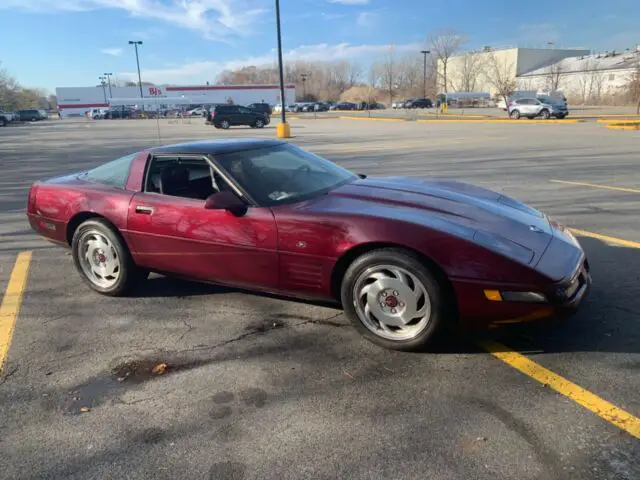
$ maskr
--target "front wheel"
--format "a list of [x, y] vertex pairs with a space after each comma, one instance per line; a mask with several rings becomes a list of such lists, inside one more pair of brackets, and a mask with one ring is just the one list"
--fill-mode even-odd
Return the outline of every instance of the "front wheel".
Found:
[[6, 119], [4, 118], [0, 118], [0, 126], [4, 127], [7, 126], [8, 123]]
[[254, 126], [257, 128], [264, 128], [265, 124], [263, 120], [261, 119], [257, 119], [255, 122]]
[[112, 296], [121, 296], [131, 291], [136, 284], [146, 279], [148, 272], [137, 268], [133, 261], [126, 245], [118, 233], [104, 220], [92, 219], [81, 224], [74, 233], [72, 243], [72, 253], [75, 266], [85, 282], [94, 290], [102, 294]]
[[418, 258], [410, 252], [397, 249], [381, 249], [364, 254], [352, 263], [345, 274], [341, 287], [341, 298], [344, 310], [358, 331], [371, 342], [383, 347], [398, 350], [416, 350], [426, 345], [434, 336], [444, 322], [446, 302], [443, 289], [427, 266]]

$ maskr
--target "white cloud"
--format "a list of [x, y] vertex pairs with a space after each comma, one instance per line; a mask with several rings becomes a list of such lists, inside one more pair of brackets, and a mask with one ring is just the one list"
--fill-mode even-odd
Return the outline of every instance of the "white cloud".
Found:
[[74, 11], [85, 11], [103, 9], [111, 9], [124, 10], [133, 16], [158, 20], [178, 27], [200, 31], [205, 38], [222, 41], [228, 41], [228, 35], [245, 35], [250, 34], [256, 21], [268, 10], [255, 5], [271, 5], [264, 0], [107, 0], [0, 0], [0, 9], [12, 9], [37, 12]]
[[378, 22], [379, 15], [374, 12], [362, 12], [358, 14], [356, 19], [356, 23], [359, 27], [366, 28], [372, 28], [376, 26]]
[[330, 3], [348, 5], [366, 5], [370, 3], [370, 0], [329, 0]]
[[[205, 60], [188, 62], [181, 65], [157, 69], [147, 69], [142, 71], [143, 81], [151, 81], [159, 84], [166, 83], [189, 84], [203, 84], [207, 81], [213, 81], [221, 71], [237, 69], [246, 66], [259, 66], [276, 65], [277, 55], [275, 49], [261, 55], [223, 62]], [[339, 44], [325, 44], [305, 45], [283, 52], [284, 62], [301, 61], [315, 62], [326, 61], [335, 61], [349, 59], [357, 59], [363, 57], [372, 58], [388, 51], [390, 45], [378, 44], [372, 44], [352, 45], [347, 43]], [[413, 44], [394, 45], [396, 52], [417, 51], [421, 48], [420, 44]], [[137, 78], [137, 72], [121, 72], [119, 76], [130, 78]]]
[[117, 48], [113, 47], [115, 48], [106, 48], [101, 50], [101, 53], [117, 57], [121, 56], [123, 52], [123, 48]]

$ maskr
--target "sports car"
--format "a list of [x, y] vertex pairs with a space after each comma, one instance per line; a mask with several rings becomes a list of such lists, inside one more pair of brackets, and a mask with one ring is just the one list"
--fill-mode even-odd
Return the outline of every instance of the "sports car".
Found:
[[292, 143], [262, 139], [236, 139], [169, 145], [133, 153], [89, 170], [32, 184], [28, 197], [28, 217], [33, 230], [48, 239], [70, 248], [78, 272], [91, 289], [110, 296], [126, 295], [153, 272], [302, 299], [332, 301], [341, 306], [357, 330], [370, 341], [387, 348], [406, 350], [424, 347], [443, 326], [470, 328], [558, 317], [575, 311], [588, 293], [591, 282], [586, 256], [571, 232], [542, 213], [513, 198], [480, 187], [451, 180], [392, 177], [373, 178], [351, 172]]

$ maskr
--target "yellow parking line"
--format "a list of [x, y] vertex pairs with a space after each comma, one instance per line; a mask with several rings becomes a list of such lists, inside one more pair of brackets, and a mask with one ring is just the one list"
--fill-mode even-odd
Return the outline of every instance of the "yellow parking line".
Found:
[[552, 183], [566, 184], [568, 185], [583, 186], [587, 187], [604, 189], [616, 191], [635, 193], [640, 193], [640, 189], [636, 189], [632, 188], [611, 186], [608, 185], [594, 184], [582, 182], [569, 181], [557, 180], [554, 179], [549, 181]]
[[481, 347], [499, 359], [528, 376], [572, 400], [607, 421], [635, 437], [640, 439], [640, 418], [639, 418], [603, 399], [574, 383], [547, 369], [523, 355], [512, 350], [496, 342], [490, 341], [484, 341], [479, 343]]
[[433, 119], [428, 119], [423, 118], [415, 120], [416, 122], [427, 123], [433, 123], [437, 122], [448, 123], [457, 123], [497, 124], [501, 123], [516, 124], [537, 124], [541, 125], [554, 124], [571, 124], [584, 123], [584, 120], [580, 119], [560, 119], [538, 120], [530, 120], [494, 119], [489, 118], [485, 119], [451, 119], [447, 118]]
[[12, 338], [15, 325], [21, 305], [23, 295], [26, 285], [32, 252], [21, 252], [18, 256], [14, 265], [0, 308], [0, 373], [1, 373], [7, 357]]
[[596, 239], [606, 243], [608, 243], [629, 248], [640, 249], [640, 242], [637, 242], [618, 238], [600, 234], [583, 230], [572, 228], [568, 229], [576, 235]]

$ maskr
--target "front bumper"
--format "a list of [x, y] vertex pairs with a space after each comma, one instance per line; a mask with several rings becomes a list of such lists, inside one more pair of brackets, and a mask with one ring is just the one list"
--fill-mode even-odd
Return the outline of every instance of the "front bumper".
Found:
[[489, 300], [484, 293], [486, 289], [497, 290], [517, 290], [518, 286], [501, 284], [495, 285], [485, 282], [457, 280], [452, 282], [458, 302], [459, 326], [464, 330], [480, 330], [496, 327], [503, 324], [511, 324], [565, 318], [574, 314], [589, 295], [592, 282], [587, 261], [582, 257], [572, 273], [559, 282], [534, 287], [520, 288], [525, 291], [534, 290], [544, 294], [548, 301], [543, 303], [537, 303]]

